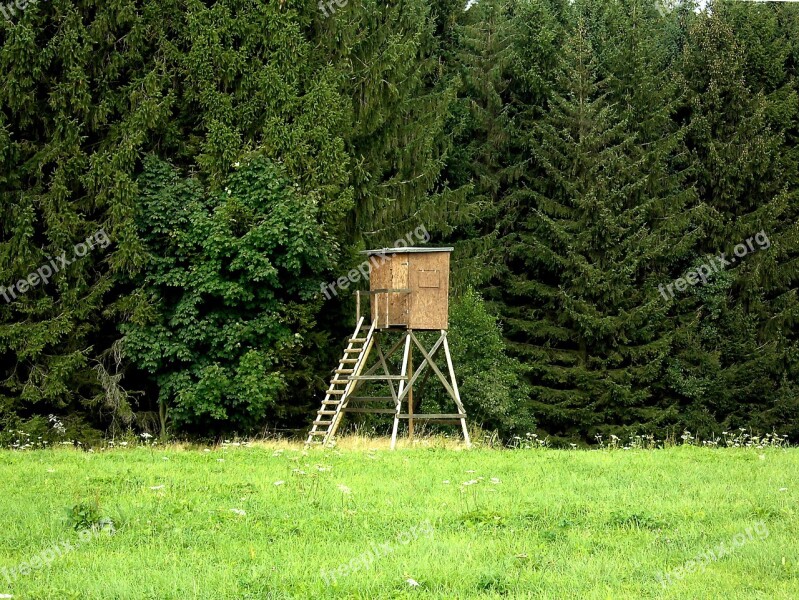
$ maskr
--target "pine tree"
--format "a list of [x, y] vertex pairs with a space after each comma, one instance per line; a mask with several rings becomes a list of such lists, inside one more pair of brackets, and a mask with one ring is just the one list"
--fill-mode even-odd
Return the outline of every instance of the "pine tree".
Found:
[[[697, 19], [689, 31], [681, 71], [687, 104], [684, 111], [688, 133], [686, 140], [694, 161], [694, 185], [714, 216], [697, 248], [697, 255], [726, 253], [730, 259], [727, 271], [706, 293], [696, 292], [683, 308], [684, 325], [680, 332], [682, 340], [670, 365], [670, 384], [680, 395], [689, 392], [691, 409], [704, 425], [741, 426], [757, 423], [761, 427], [783, 426], [785, 414], [797, 414], [798, 404], [784, 401], [796, 387], [796, 340], [792, 333], [797, 316], [796, 259], [798, 252], [796, 162], [787, 140], [796, 121], [796, 109], [785, 112], [785, 97], [795, 93], [781, 75], [769, 84], [771, 77], [788, 69], [787, 55], [779, 47], [779, 30], [769, 8], [717, 3], [712, 12]], [[736, 255], [732, 251], [759, 232], [768, 240], [768, 245]]]
[[508, 334], [514, 350], [527, 363], [534, 388], [534, 410], [546, 431], [560, 437], [592, 436], [599, 432], [618, 433], [655, 428], [661, 415], [653, 392], [670, 342], [665, 335], [667, 306], [655, 288], [657, 269], [672, 250], [673, 224], [666, 231], [659, 218], [665, 205], [672, 206], [677, 214], [687, 201], [665, 168], [650, 163], [654, 160], [666, 160], [673, 141], [666, 137], [664, 151], [646, 152], [637, 143], [636, 130], [608, 99], [610, 82], [600, 79], [586, 25], [580, 18], [564, 50], [561, 74], [547, 114], [531, 129], [526, 138], [532, 169], [540, 169], [528, 186], [509, 197], [507, 249], [509, 260], [505, 312]]
[[503, 192], [503, 173], [509, 157], [509, 124], [505, 113], [508, 93], [511, 87], [514, 34], [508, 4], [503, 1], [478, 2], [463, 12], [455, 28], [447, 62], [462, 82], [459, 95], [447, 127], [453, 139], [453, 146], [447, 161], [445, 178], [456, 188], [468, 187], [468, 201], [474, 217], [459, 224], [447, 237], [447, 243], [457, 244], [458, 250], [453, 270], [453, 288], [458, 290], [467, 285], [481, 285], [496, 274], [501, 266], [499, 253], [494, 251], [497, 246], [497, 224], [499, 216], [499, 198]]
[[451, 189], [441, 177], [451, 143], [444, 129], [460, 83], [448, 75], [442, 64], [445, 40], [452, 15], [463, 9], [453, 1], [431, 3], [425, 0], [403, 0], [393, 3], [366, 0], [352, 3], [319, 22], [319, 35], [333, 64], [346, 74], [340, 91], [352, 101], [352, 125], [346, 136], [346, 146], [352, 157], [350, 181], [354, 189], [354, 208], [348, 220], [348, 239], [370, 246], [389, 244], [421, 225], [445, 231], [460, 218], [465, 189]]
[[[121, 374], [113, 346], [117, 336], [114, 319], [107, 313], [116, 274], [129, 272], [142, 264], [143, 254], [134, 226], [136, 155], [169, 118], [171, 97], [158, 86], [158, 75], [126, 67], [146, 63], [153, 52], [152, 40], [146, 35], [146, 20], [132, 1], [113, 0], [86, 11], [82, 3], [58, 0], [31, 4], [11, 21], [0, 19], [0, 75], [4, 83], [0, 90], [0, 284], [8, 287], [27, 278], [30, 290], [0, 301], [0, 428], [17, 426], [34, 415], [61, 414], [69, 435], [95, 436], [84, 424], [93, 414], [112, 412], [128, 424], [131, 411], [127, 395], [117, 386]], [[80, 258], [78, 245], [103, 233], [111, 245], [96, 248]], [[64, 252], [71, 264], [62, 266], [44, 281], [45, 268]], [[40, 277], [35, 286], [30, 273]]]
[[[123, 427], [135, 416], [149, 420], [153, 388], [120, 352], [119, 323], [154, 308], [149, 298], [133, 293], [129, 279], [150, 263], [135, 220], [141, 200], [136, 182], [148, 152], [167, 157], [184, 174], [193, 174], [217, 190], [240, 157], [255, 152], [282, 164], [287, 177], [319, 206], [318, 217], [330, 233], [342, 233], [352, 201], [344, 137], [351, 115], [348, 100], [338, 92], [344, 75], [332, 67], [313, 36], [311, 25], [317, 9], [295, 0], [277, 3], [252, 0], [227, 0], [209, 5], [202, 2], [111, 1], [91, 12], [74, 0], [55, 0], [29, 6], [14, 23], [0, 22], [0, 71], [6, 83], [0, 92], [0, 183], [3, 195], [0, 246], [0, 283], [10, 285], [102, 228], [112, 242], [109, 248], [72, 263], [49, 282], [8, 303], [0, 300], [0, 419], [10, 426], [34, 414], [59, 413], [103, 427], [109, 424], [104, 414], [124, 414]], [[297, 359], [294, 389], [300, 397], [316, 384], [316, 351]], [[324, 345], [324, 335], [309, 334], [306, 344]], [[138, 406], [131, 405], [131, 392], [146, 391]]]

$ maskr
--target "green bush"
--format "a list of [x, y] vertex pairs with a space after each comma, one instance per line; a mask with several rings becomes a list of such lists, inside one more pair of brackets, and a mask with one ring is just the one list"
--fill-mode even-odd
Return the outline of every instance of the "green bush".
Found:
[[[480, 294], [469, 287], [464, 294], [453, 301], [450, 310], [450, 327], [448, 336], [460, 392], [470, 422], [479, 424], [486, 429], [498, 431], [503, 438], [534, 431], [535, 419], [526, 403], [529, 398], [529, 390], [521, 375], [521, 364], [507, 355], [500, 325], [496, 317], [489, 313]], [[448, 399], [431, 378], [430, 388], [435, 390], [434, 397], [441, 407]]]
[[131, 321], [123, 327], [125, 353], [138, 368], [149, 373], [158, 387], [162, 431], [168, 419], [180, 429], [205, 433], [246, 432], [263, 425], [291, 378], [292, 365], [298, 359], [319, 307], [318, 289], [321, 273], [332, 265], [332, 241], [319, 222], [317, 200], [311, 196], [302, 196], [272, 162], [257, 157], [230, 175], [219, 191], [207, 191], [197, 179], [181, 179], [174, 169], [159, 159], [149, 158], [139, 182], [141, 189], [139, 231], [151, 255], [130, 308]]

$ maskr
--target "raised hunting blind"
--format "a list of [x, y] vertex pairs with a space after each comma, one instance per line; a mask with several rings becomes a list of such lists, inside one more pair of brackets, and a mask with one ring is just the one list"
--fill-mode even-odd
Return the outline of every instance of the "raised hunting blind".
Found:
[[[409, 439], [413, 438], [415, 421], [429, 421], [460, 424], [466, 444], [470, 445], [465, 412], [460, 396], [447, 338], [450, 254], [454, 248], [401, 247], [365, 251], [370, 266], [370, 291], [356, 291], [356, 329], [348, 341], [341, 360], [331, 379], [329, 388], [310, 430], [306, 444], [329, 444], [333, 439], [345, 413], [392, 414], [394, 419], [391, 443], [392, 450], [396, 445], [400, 421], [408, 420]], [[421, 388], [432, 372], [441, 382], [455, 406], [455, 412], [430, 414], [418, 412], [418, 406], [414, 406], [414, 386], [421, 375]], [[438, 332], [437, 340], [426, 348], [417, 332]], [[447, 377], [433, 359], [442, 348], [446, 364]], [[421, 355], [422, 361], [414, 368], [414, 347]], [[369, 319], [361, 311], [368, 307]]]

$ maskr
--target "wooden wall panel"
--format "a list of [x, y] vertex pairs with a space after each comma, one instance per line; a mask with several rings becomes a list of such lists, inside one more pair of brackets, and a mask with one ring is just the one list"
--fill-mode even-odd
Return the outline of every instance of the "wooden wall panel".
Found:
[[412, 290], [410, 312], [409, 327], [413, 329], [426, 330], [448, 329], [449, 256], [448, 252], [410, 253], [410, 272], [409, 283]]
[[[390, 255], [385, 261], [378, 255], [369, 257], [371, 265], [370, 282], [370, 290], [383, 289], [391, 288], [391, 259]], [[371, 311], [372, 319], [378, 318], [378, 324], [382, 327], [385, 322], [386, 314], [386, 298], [384, 294], [378, 298], [372, 294], [371, 299]]]
[[[389, 317], [391, 326], [402, 326], [407, 327], [409, 324], [409, 311], [411, 294], [392, 293], [389, 297]], [[394, 254], [391, 261], [391, 289], [405, 289], [409, 288], [409, 265], [411, 254]]]
[[450, 252], [412, 252], [389, 255], [385, 261], [379, 256], [371, 256], [372, 266], [369, 286], [372, 291], [380, 289], [411, 289], [411, 295], [393, 293], [389, 295], [388, 306], [386, 293], [371, 297], [372, 318], [378, 317], [378, 327], [407, 327], [419, 330], [435, 330], [448, 329], [448, 307]]

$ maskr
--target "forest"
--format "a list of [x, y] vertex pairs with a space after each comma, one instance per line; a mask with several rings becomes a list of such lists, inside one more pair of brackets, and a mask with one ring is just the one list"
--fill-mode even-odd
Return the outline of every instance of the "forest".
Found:
[[[563, 445], [636, 435], [713, 437], [741, 429], [799, 437], [799, 4], [782, 2], [611, 0], [322, 0], [41, 0], [4, 7], [0, 38], [0, 446], [19, 439], [95, 441], [125, 432], [191, 440], [305, 431], [355, 317], [353, 290], [369, 287], [363, 280], [334, 295], [324, 290], [363, 262], [362, 252], [426, 233], [419, 245], [454, 246], [449, 334], [469, 421], [507, 441], [533, 434]], [[357, 426], [385, 430], [385, 421], [363, 419]]]

